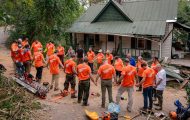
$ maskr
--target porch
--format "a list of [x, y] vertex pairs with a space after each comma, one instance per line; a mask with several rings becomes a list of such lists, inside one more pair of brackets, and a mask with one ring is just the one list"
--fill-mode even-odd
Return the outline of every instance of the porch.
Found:
[[152, 38], [150, 39], [142, 37], [126, 36], [112, 35], [106, 34], [108, 35], [102, 34], [92, 34], [78, 33], [74, 33], [73, 35], [75, 46], [81, 45], [86, 51], [87, 51], [89, 47], [92, 47], [96, 53], [99, 49], [101, 49], [105, 52], [106, 50], [110, 50], [111, 51], [113, 55], [118, 55], [122, 57], [126, 56], [129, 52], [133, 57], [142, 56], [145, 58], [158, 57], [160, 57], [160, 47], [159, 38]]

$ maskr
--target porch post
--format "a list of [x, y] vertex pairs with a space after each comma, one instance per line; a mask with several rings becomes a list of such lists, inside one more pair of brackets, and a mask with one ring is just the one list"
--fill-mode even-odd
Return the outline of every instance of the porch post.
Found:
[[119, 36], [119, 49], [120, 57], [122, 57], [122, 38], [123, 37]]

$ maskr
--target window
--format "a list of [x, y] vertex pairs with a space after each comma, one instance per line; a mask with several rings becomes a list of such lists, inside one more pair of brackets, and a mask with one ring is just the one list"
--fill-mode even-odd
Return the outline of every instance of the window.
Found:
[[150, 40], [146, 40], [141, 38], [138, 38], [138, 39], [133, 37], [131, 39], [131, 48], [134, 49], [144, 49], [151, 50], [152, 46], [152, 42]]
[[131, 47], [132, 49], [136, 49], [137, 47], [137, 39], [133, 37], [131, 39]]
[[108, 42], [114, 42], [114, 35], [108, 35]]
[[149, 40], [147, 40], [146, 43], [147, 50], [151, 50], [152, 46], [152, 42]]
[[138, 39], [138, 49], [145, 49], [145, 42], [147, 42], [143, 39]]
[[94, 39], [94, 35], [92, 34], [84, 34], [84, 44], [90, 46], [94, 46], [95, 44]]
[[95, 42], [99, 43], [99, 41], [100, 39], [98, 34], [96, 34], [95, 37]]

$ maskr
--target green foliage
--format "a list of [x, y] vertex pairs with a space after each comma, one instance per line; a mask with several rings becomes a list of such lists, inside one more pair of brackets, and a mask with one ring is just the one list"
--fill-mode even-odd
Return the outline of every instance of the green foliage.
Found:
[[[67, 39], [68, 40], [66, 33], [65, 33], [67, 29], [73, 22], [75, 20], [80, 16], [84, 9], [80, 5], [78, 1], [79, 0], [13, 0], [2, 0], [0, 3], [1, 4], [0, 11], [0, 24], [12, 25], [13, 27], [11, 31], [10, 32], [10, 37], [8, 41], [8, 43], [13, 40], [18, 38], [19, 37], [26, 36], [31, 40], [38, 38], [44, 45], [47, 41], [52, 40], [58, 42]], [[62, 42], [65, 43], [67, 42]]]
[[187, 98], [187, 102], [190, 103], [190, 83], [188, 81], [188, 85], [186, 87]]
[[185, 24], [190, 26], [190, 1], [186, 0], [180, 0], [178, 6], [178, 22]]

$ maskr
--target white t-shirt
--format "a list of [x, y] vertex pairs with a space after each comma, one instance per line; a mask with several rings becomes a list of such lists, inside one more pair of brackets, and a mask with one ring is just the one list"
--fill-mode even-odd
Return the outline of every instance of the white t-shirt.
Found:
[[156, 90], [164, 90], [166, 86], [166, 71], [163, 69], [162, 69], [157, 73], [156, 78], [156, 85], [160, 80], [161, 78], [162, 80], [162, 82], [157, 86]]

